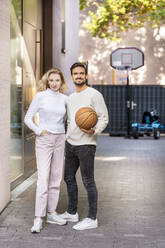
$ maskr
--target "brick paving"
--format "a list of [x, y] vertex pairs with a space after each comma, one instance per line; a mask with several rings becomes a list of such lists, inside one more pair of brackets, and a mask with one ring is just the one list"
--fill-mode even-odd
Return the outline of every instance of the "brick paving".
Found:
[[[48, 248], [120, 248], [165, 248], [165, 150], [165, 136], [161, 136], [160, 140], [155, 140], [151, 137], [142, 137], [137, 140], [120, 137], [111, 137], [104, 135], [99, 137], [98, 145], [95, 164], [95, 176], [99, 193], [98, 212], [99, 228], [82, 231], [76, 231], [72, 229], [72, 222], [62, 227], [49, 224], [45, 224], [44, 228], [40, 234], [31, 234], [30, 231], [34, 215], [35, 183], [13, 201], [7, 207], [0, 216], [0, 248], [27, 248], [31, 247]], [[79, 187], [79, 200], [78, 211], [81, 218], [86, 217], [87, 211], [87, 198], [79, 173], [77, 176]], [[60, 201], [58, 207], [58, 213], [65, 211], [67, 204], [66, 187], [63, 181], [61, 187]]]

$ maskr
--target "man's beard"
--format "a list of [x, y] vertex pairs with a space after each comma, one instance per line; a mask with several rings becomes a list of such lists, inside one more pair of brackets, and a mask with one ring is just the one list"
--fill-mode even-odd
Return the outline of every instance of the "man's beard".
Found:
[[77, 86], [82, 86], [87, 83], [85, 82], [87, 81], [84, 81], [80, 83], [75, 82], [73, 83]]

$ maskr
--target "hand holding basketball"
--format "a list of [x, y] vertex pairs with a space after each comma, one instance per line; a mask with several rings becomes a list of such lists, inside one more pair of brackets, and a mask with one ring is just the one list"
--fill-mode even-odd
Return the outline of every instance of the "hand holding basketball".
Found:
[[96, 113], [92, 108], [88, 107], [82, 107], [84, 108], [80, 108], [76, 113], [75, 118], [76, 123], [79, 127], [81, 129], [89, 130], [95, 126], [97, 124], [98, 118]]
[[82, 129], [80, 130], [88, 134], [94, 134], [95, 132], [96, 131], [92, 128], [88, 130], [80, 128]]

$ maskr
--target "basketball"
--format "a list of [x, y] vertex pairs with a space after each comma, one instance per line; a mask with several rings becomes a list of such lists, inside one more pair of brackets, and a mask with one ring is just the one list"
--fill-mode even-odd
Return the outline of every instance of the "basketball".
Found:
[[97, 124], [98, 118], [96, 113], [92, 108], [88, 107], [82, 107], [84, 108], [80, 108], [76, 113], [75, 118], [76, 123], [79, 128], [84, 128], [82, 129], [88, 130], [92, 128]]

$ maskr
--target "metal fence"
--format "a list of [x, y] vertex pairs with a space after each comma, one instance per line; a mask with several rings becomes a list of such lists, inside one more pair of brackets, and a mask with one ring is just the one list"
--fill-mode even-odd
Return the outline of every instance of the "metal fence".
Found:
[[[102, 93], [106, 103], [108, 109], [109, 115], [109, 123], [107, 127], [103, 132], [108, 133], [111, 135], [125, 135], [127, 131], [128, 126], [127, 121], [127, 85], [94, 85], [93, 87]], [[155, 108], [159, 113], [160, 121], [165, 126], [165, 86], [155, 85], [129, 85], [129, 93], [131, 102], [136, 104], [136, 106], [132, 106], [131, 111], [131, 122], [142, 122], [142, 116], [144, 111], [150, 111]]]

